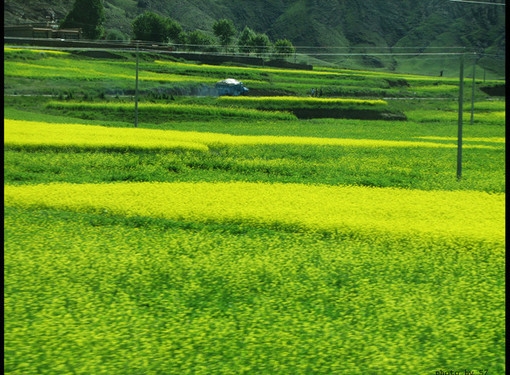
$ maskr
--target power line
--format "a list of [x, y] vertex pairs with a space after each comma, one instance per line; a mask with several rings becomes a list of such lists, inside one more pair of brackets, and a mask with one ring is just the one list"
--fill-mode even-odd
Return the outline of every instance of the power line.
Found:
[[368, 46], [314, 46], [305, 46], [299, 45], [293, 47], [298, 48], [305, 49], [303, 48], [312, 49], [363, 49], [367, 50], [380, 49], [421, 49], [425, 48], [432, 49], [466, 49], [466, 47], [454, 46], [446, 47], [424, 46], [401, 47], [395, 46], [382, 46], [378, 47]]
[[479, 1], [463, 0], [448, 0], [451, 2], [468, 3], [480, 4], [487, 5], [505, 6], [507, 4], [503, 3], [483, 2]]
[[437, 52], [426, 53], [414, 52], [409, 52], [405, 53], [308, 53], [308, 55], [315, 56], [456, 56], [465, 54], [466, 53], [458, 52], [443, 53]]

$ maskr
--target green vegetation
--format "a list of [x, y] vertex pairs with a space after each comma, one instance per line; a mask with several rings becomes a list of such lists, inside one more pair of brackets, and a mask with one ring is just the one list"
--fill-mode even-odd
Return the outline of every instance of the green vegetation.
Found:
[[442, 368], [488, 368], [492, 373], [503, 374], [505, 365], [504, 302], [504, 248], [490, 243], [398, 238], [317, 235], [239, 226], [189, 224], [177, 222], [42, 209], [23, 209], [7, 207], [5, 226], [5, 372], [13, 374], [78, 373], [143, 374], [275, 374], [327, 374], [346, 370], [354, 374], [373, 374], [395, 371], [430, 373]]
[[[139, 115], [144, 117], [144, 121], [150, 121], [156, 123], [167, 122], [169, 118], [176, 120], [181, 119], [190, 120], [195, 119], [199, 120], [206, 119], [206, 121], [237, 119], [266, 120], [288, 120], [296, 118], [283, 110], [277, 112], [275, 107], [272, 111], [260, 111], [255, 109], [226, 107], [209, 105], [189, 104], [147, 103], [143, 103], [138, 106]], [[84, 118], [91, 117], [95, 113], [101, 112], [103, 118], [115, 119], [124, 118], [127, 120], [133, 116], [133, 104], [124, 102], [93, 103], [85, 102], [59, 102], [51, 101], [45, 107], [55, 113], [75, 113], [76, 116]]]
[[237, 32], [236, 28], [232, 20], [228, 19], [220, 19], [213, 24], [213, 30], [214, 34], [219, 40], [221, 44], [227, 52], [229, 46], [232, 42], [235, 35], [236, 37]]
[[[200, 0], [181, 0], [177, 2], [164, 0], [104, 0], [105, 26], [111, 36], [114, 29], [129, 38], [134, 38], [132, 25], [134, 20], [145, 12], [152, 11], [166, 18], [170, 17], [181, 26], [185, 38], [179, 37], [178, 48], [197, 49], [191, 45], [197, 42], [209, 51], [218, 52], [217, 42], [209, 43], [215, 38], [213, 25], [222, 19], [230, 19], [237, 29], [241, 30], [248, 25], [260, 35], [274, 37], [275, 44], [284, 37], [296, 47], [296, 53], [288, 57], [290, 61], [310, 64], [360, 69], [368, 69], [439, 76], [440, 72], [449, 77], [458, 77], [459, 58], [454, 54], [462, 50], [477, 53], [469, 63], [476, 62], [478, 76], [503, 79], [505, 75], [505, 8], [502, 0], [498, 0], [499, 6], [430, 0], [416, 2], [397, 0], [367, 0], [362, 3], [352, 0], [331, 0], [319, 2], [298, 0], [267, 2]], [[59, 0], [59, 6], [55, 6], [55, 0], [26, 0], [22, 1], [6, 0], [4, 10], [4, 22], [7, 26], [22, 23], [46, 22], [47, 10], [57, 20], [63, 19], [72, 7], [74, 0]], [[242, 40], [242, 35], [236, 34], [232, 40]], [[246, 51], [242, 43], [236, 52]], [[270, 52], [265, 58], [275, 57]], [[187, 38], [193, 35], [194, 43]], [[198, 31], [202, 37], [196, 38]]]
[[258, 109], [262, 109], [266, 110], [270, 109], [293, 108], [320, 109], [352, 108], [363, 109], [378, 107], [385, 107], [387, 102], [380, 100], [341, 99], [337, 98], [323, 99], [308, 97], [307, 98], [286, 96], [284, 97], [247, 97], [243, 96], [233, 97], [226, 97], [219, 98], [219, 103], [229, 105], [237, 105], [241, 107], [248, 106], [252, 106]]
[[289, 40], [285, 39], [279, 39], [274, 42], [275, 57], [276, 59], [283, 60], [292, 56], [296, 51], [296, 49]]
[[105, 14], [103, 2], [99, 0], [75, 0], [73, 7], [64, 19], [60, 25], [60, 28], [81, 28], [85, 39], [98, 39], [103, 35], [104, 31], [103, 24], [105, 20]]
[[[458, 95], [458, 78], [419, 76], [355, 70], [326, 68], [318, 68], [311, 71], [274, 68], [238, 67], [233, 66], [196, 64], [172, 61], [163, 55], [153, 55], [149, 53], [140, 53], [139, 76], [139, 88], [141, 93], [163, 97], [163, 95], [194, 95], [201, 96], [219, 80], [230, 77], [241, 80], [250, 90], [252, 95], [277, 95], [311, 96], [311, 89], [322, 90], [323, 97], [357, 98], [440, 98], [456, 100]], [[52, 95], [66, 97], [71, 93], [73, 98], [82, 98], [85, 94], [88, 98], [123, 95], [134, 95], [136, 58], [133, 53], [117, 52], [118, 59], [104, 60], [78, 57], [75, 53], [59, 55], [48, 51], [33, 52], [29, 50], [17, 48], [6, 48], [4, 74], [9, 77], [4, 86], [4, 94]], [[504, 84], [505, 81], [476, 79], [476, 100], [486, 99], [487, 95], [482, 91], [480, 87]], [[471, 93], [472, 79], [465, 79], [465, 93]], [[73, 63], [69, 64], [71, 58]]]
[[[62, 374], [334, 374], [426, 373], [487, 369], [489, 374], [505, 373], [505, 101], [488, 99], [476, 82], [474, 120], [470, 125], [470, 97], [464, 98], [463, 179], [456, 179], [457, 121], [456, 83], [454, 79], [321, 68], [311, 71], [189, 64], [146, 54], [140, 60], [139, 128], [134, 128], [134, 98], [122, 91], [133, 90], [134, 57], [126, 53], [123, 60], [92, 60], [73, 53], [59, 55], [43, 51], [5, 49], [4, 108], [4, 366], [6, 375]], [[321, 104], [378, 107], [405, 114], [408, 121], [341, 119], [300, 120], [281, 110], [284, 102], [313, 107]], [[187, 95], [228, 76], [244, 80], [253, 96], [238, 98]], [[323, 87], [324, 98], [309, 98], [309, 89]], [[256, 93], [286, 95], [260, 99]], [[265, 110], [256, 109], [263, 100]]]
[[153, 12], [144, 12], [133, 21], [133, 32], [135, 40], [139, 40], [157, 42], [167, 42], [171, 40], [177, 43], [181, 42], [180, 37], [183, 33], [182, 26], [174, 20], [170, 18], [161, 16]]

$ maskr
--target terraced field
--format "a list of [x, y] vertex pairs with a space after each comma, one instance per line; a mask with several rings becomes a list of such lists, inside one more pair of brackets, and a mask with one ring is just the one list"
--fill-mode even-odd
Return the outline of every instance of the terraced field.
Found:
[[[146, 90], [140, 99], [138, 128], [133, 127], [133, 100], [105, 96], [91, 87], [128, 88], [133, 61], [103, 61], [30, 50], [6, 49], [5, 91], [28, 93], [29, 87], [20, 85], [27, 78], [34, 96], [5, 96], [4, 175], [4, 370], [6, 374], [380, 374], [398, 373], [429, 374], [470, 371], [505, 374], [505, 102], [486, 99], [478, 90], [473, 124], [469, 124], [469, 105], [465, 114], [462, 180], [456, 179], [457, 106], [448, 82], [439, 94], [447, 100], [426, 99], [431, 77], [401, 76], [424, 98], [409, 100], [331, 96], [328, 105], [370, 103], [404, 113], [407, 120], [315, 119], [301, 121], [277, 102], [286, 100], [303, 107], [311, 101], [304, 88], [312, 84], [331, 94], [341, 89], [323, 77], [339, 76], [357, 83], [348, 90], [377, 92], [376, 85], [398, 77], [376, 72], [351, 72], [333, 69], [302, 72], [241, 67], [213, 67], [169, 61], [143, 61], [141, 77]], [[256, 98], [234, 99], [177, 95], [180, 89], [194, 87], [196, 75], [214, 82], [222, 73], [242, 78], [262, 90], [288, 90], [293, 98], [266, 100], [262, 109]], [[151, 95], [149, 88], [156, 89], [162, 80], [175, 100]], [[104, 76], [85, 73], [86, 69], [106, 69], [112, 69]], [[158, 79], [171, 70], [178, 78]], [[60, 93], [58, 87], [64, 80], [68, 88]], [[48, 75], [38, 75], [44, 65]], [[55, 89], [51, 98], [41, 96]], [[82, 74], [70, 72], [78, 66]]]

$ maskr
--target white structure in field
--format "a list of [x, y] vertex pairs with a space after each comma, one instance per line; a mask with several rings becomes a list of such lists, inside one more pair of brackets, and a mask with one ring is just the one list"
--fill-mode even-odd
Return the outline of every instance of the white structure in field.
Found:
[[244, 83], [239, 81], [232, 78], [227, 78], [227, 79], [217, 82], [215, 86], [219, 96], [227, 95], [232, 96], [238, 96], [246, 93], [250, 90], [242, 84]]

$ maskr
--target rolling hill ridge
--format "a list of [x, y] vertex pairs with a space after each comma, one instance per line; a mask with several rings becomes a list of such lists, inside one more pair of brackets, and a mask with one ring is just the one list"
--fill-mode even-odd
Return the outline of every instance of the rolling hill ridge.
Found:
[[[215, 21], [224, 18], [231, 19], [239, 31], [247, 26], [259, 33], [266, 33], [271, 40], [288, 39], [302, 52], [331, 63], [348, 65], [341, 53], [352, 52], [368, 53], [409, 51], [419, 53], [425, 53], [446, 48], [461, 47], [479, 54], [479, 64], [485, 68], [504, 74], [505, 42], [505, 6], [501, 6], [501, 0], [493, 0], [491, 5], [456, 2], [445, 0], [426, 0], [418, 3], [408, 0], [388, 0], [384, 2], [373, 0], [361, 2], [354, 0], [259, 0], [253, 1], [221, 0], [104, 0], [106, 17], [105, 30], [120, 30], [127, 38], [131, 37], [131, 23], [140, 14], [146, 11], [152, 11], [178, 21], [186, 31], [199, 30], [212, 34], [212, 26]], [[6, 0], [4, 4], [4, 21], [6, 25], [29, 22], [44, 22], [50, 14], [61, 21], [73, 5], [73, 0], [26, 0], [22, 1]], [[356, 64], [378, 67], [393, 68], [396, 63], [395, 59], [382, 56], [354, 58]]]

